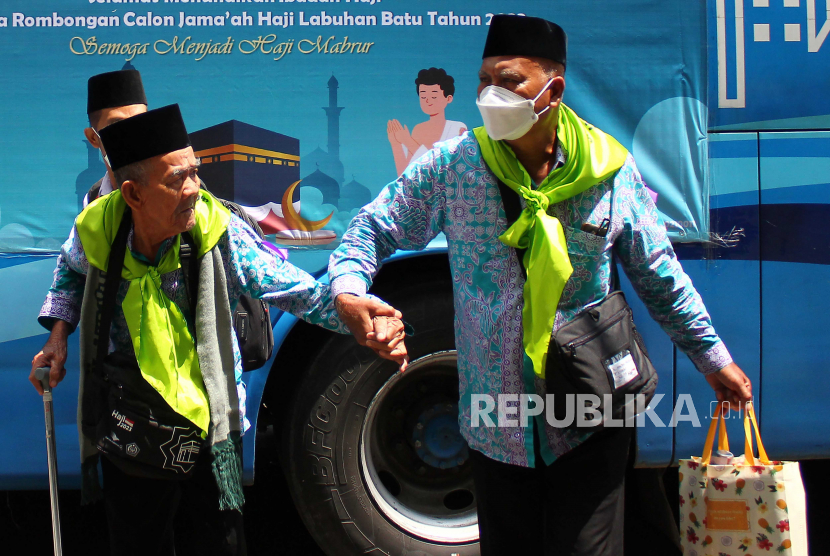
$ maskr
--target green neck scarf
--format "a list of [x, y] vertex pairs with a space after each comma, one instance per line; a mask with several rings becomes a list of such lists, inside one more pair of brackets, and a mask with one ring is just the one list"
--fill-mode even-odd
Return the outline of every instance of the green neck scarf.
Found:
[[[180, 236], [176, 236], [174, 245], [166, 252], [157, 266], [148, 265], [138, 260], [127, 249], [121, 275], [130, 285], [122, 306], [141, 373], [175, 411], [189, 420], [206, 433], [210, 423], [209, 402], [202, 377], [194, 342], [182, 312], [161, 290], [161, 275], [174, 271], [181, 266], [179, 258]], [[76, 220], [76, 227], [88, 261], [98, 269], [106, 271], [111, 247], [123, 216], [126, 203], [118, 190], [89, 204]], [[196, 206], [196, 224], [190, 232], [197, 247], [196, 257], [200, 258], [214, 247], [226, 230], [230, 219], [230, 212], [206, 191], [201, 191]]]
[[568, 107], [560, 104], [557, 134], [559, 142], [566, 156], [565, 164], [548, 175], [535, 190], [531, 178], [510, 147], [503, 141], [493, 141], [482, 126], [473, 130], [480, 147], [482, 157], [491, 171], [504, 183], [525, 199], [526, 207], [517, 220], [499, 239], [507, 245], [527, 250], [523, 260], [527, 273], [527, 279], [524, 286], [523, 327], [523, 345], [537, 375], [544, 379], [547, 353], [557, 308], [563, 289], [573, 270], [568, 256], [566, 240], [562, 226], [558, 219], [547, 214], [548, 207], [583, 192], [613, 175], [622, 167], [629, 152], [612, 137], [582, 120]]

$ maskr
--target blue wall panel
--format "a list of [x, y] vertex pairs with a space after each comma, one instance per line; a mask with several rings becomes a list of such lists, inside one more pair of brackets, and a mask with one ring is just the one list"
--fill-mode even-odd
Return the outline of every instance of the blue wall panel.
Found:
[[[730, 351], [735, 361], [752, 380], [754, 393], [758, 393], [761, 367], [760, 348], [761, 322], [760, 295], [759, 228], [758, 204], [759, 194], [758, 159], [758, 136], [754, 133], [709, 134], [710, 152], [711, 230], [723, 236], [734, 230], [743, 230], [733, 247], [719, 247], [715, 245], [676, 246], [685, 270], [702, 296], [716, 330]], [[701, 426], [697, 427], [688, 422], [680, 422], [675, 430], [675, 460], [701, 454], [707, 430], [714, 407], [714, 392], [686, 355], [676, 349], [676, 397], [684, 394], [691, 395]], [[730, 414], [727, 429], [737, 451], [744, 433], [738, 414]]]
[[765, 224], [761, 230], [762, 278], [763, 365], [761, 426], [764, 440], [771, 457], [778, 459], [801, 459], [827, 456], [830, 451], [830, 384], [826, 377], [830, 368], [830, 336], [826, 323], [830, 308], [830, 233], [830, 206], [827, 201], [830, 177], [830, 132], [819, 132], [808, 135], [801, 133], [761, 133], [761, 214]]
[[[735, 361], [753, 382], [753, 391], [757, 396], [761, 370], [760, 351], [760, 288], [759, 261], [741, 260], [698, 261], [686, 260], [683, 265], [705, 303], [717, 332], [726, 345]], [[714, 405], [715, 395], [704, 376], [700, 374], [685, 354], [677, 350], [676, 371], [677, 395], [691, 394], [701, 426], [696, 428], [690, 422], [680, 422], [675, 430], [675, 458], [680, 459], [701, 454]], [[728, 422], [728, 432], [737, 453], [743, 453], [738, 447], [742, 444], [743, 434], [742, 422], [733, 413]]]

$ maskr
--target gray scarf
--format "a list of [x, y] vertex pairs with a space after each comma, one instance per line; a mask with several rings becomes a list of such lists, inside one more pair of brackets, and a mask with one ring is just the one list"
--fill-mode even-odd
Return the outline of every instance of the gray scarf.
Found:
[[[197, 354], [210, 405], [211, 420], [207, 438], [213, 474], [219, 491], [220, 510], [231, 509], [241, 511], [244, 500], [241, 481], [242, 475], [239, 402], [235, 379], [232, 341], [233, 327], [223, 261], [217, 246], [199, 261], [199, 290], [196, 306], [195, 329], [197, 341]], [[84, 408], [83, 401], [86, 380], [94, 368], [97, 341], [109, 341], [109, 337], [97, 339], [97, 323], [107, 274], [90, 265], [86, 281], [79, 326], [80, 338], [80, 386], [78, 408], [78, 417], [82, 470], [82, 504], [101, 498], [97, 467], [98, 451], [93, 440], [83, 434], [81, 425]]]

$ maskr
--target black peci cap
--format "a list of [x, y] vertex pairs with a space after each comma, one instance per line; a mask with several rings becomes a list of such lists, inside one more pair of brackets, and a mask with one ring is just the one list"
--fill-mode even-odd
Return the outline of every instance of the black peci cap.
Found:
[[178, 105], [174, 104], [118, 121], [102, 129], [100, 135], [112, 169], [114, 171], [133, 163], [186, 148], [192, 146]]
[[87, 113], [91, 114], [99, 110], [137, 104], [147, 104], [146, 98], [140, 73], [136, 70], [121, 70], [95, 75], [88, 80], [88, 102]]
[[498, 56], [529, 56], [545, 58], [566, 65], [567, 45], [567, 36], [563, 29], [555, 23], [540, 18], [512, 15], [496, 15], [492, 18], [486, 41], [482, 58]]

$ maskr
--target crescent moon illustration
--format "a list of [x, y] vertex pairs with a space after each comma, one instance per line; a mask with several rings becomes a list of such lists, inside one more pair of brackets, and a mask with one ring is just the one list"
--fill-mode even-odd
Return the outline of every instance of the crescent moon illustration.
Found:
[[334, 211], [326, 218], [316, 221], [310, 221], [305, 219], [295, 210], [292, 201], [293, 193], [301, 180], [292, 184], [286, 191], [283, 196], [281, 204], [284, 220], [294, 229], [305, 231], [314, 231], [319, 230], [326, 226], [333, 216]]

